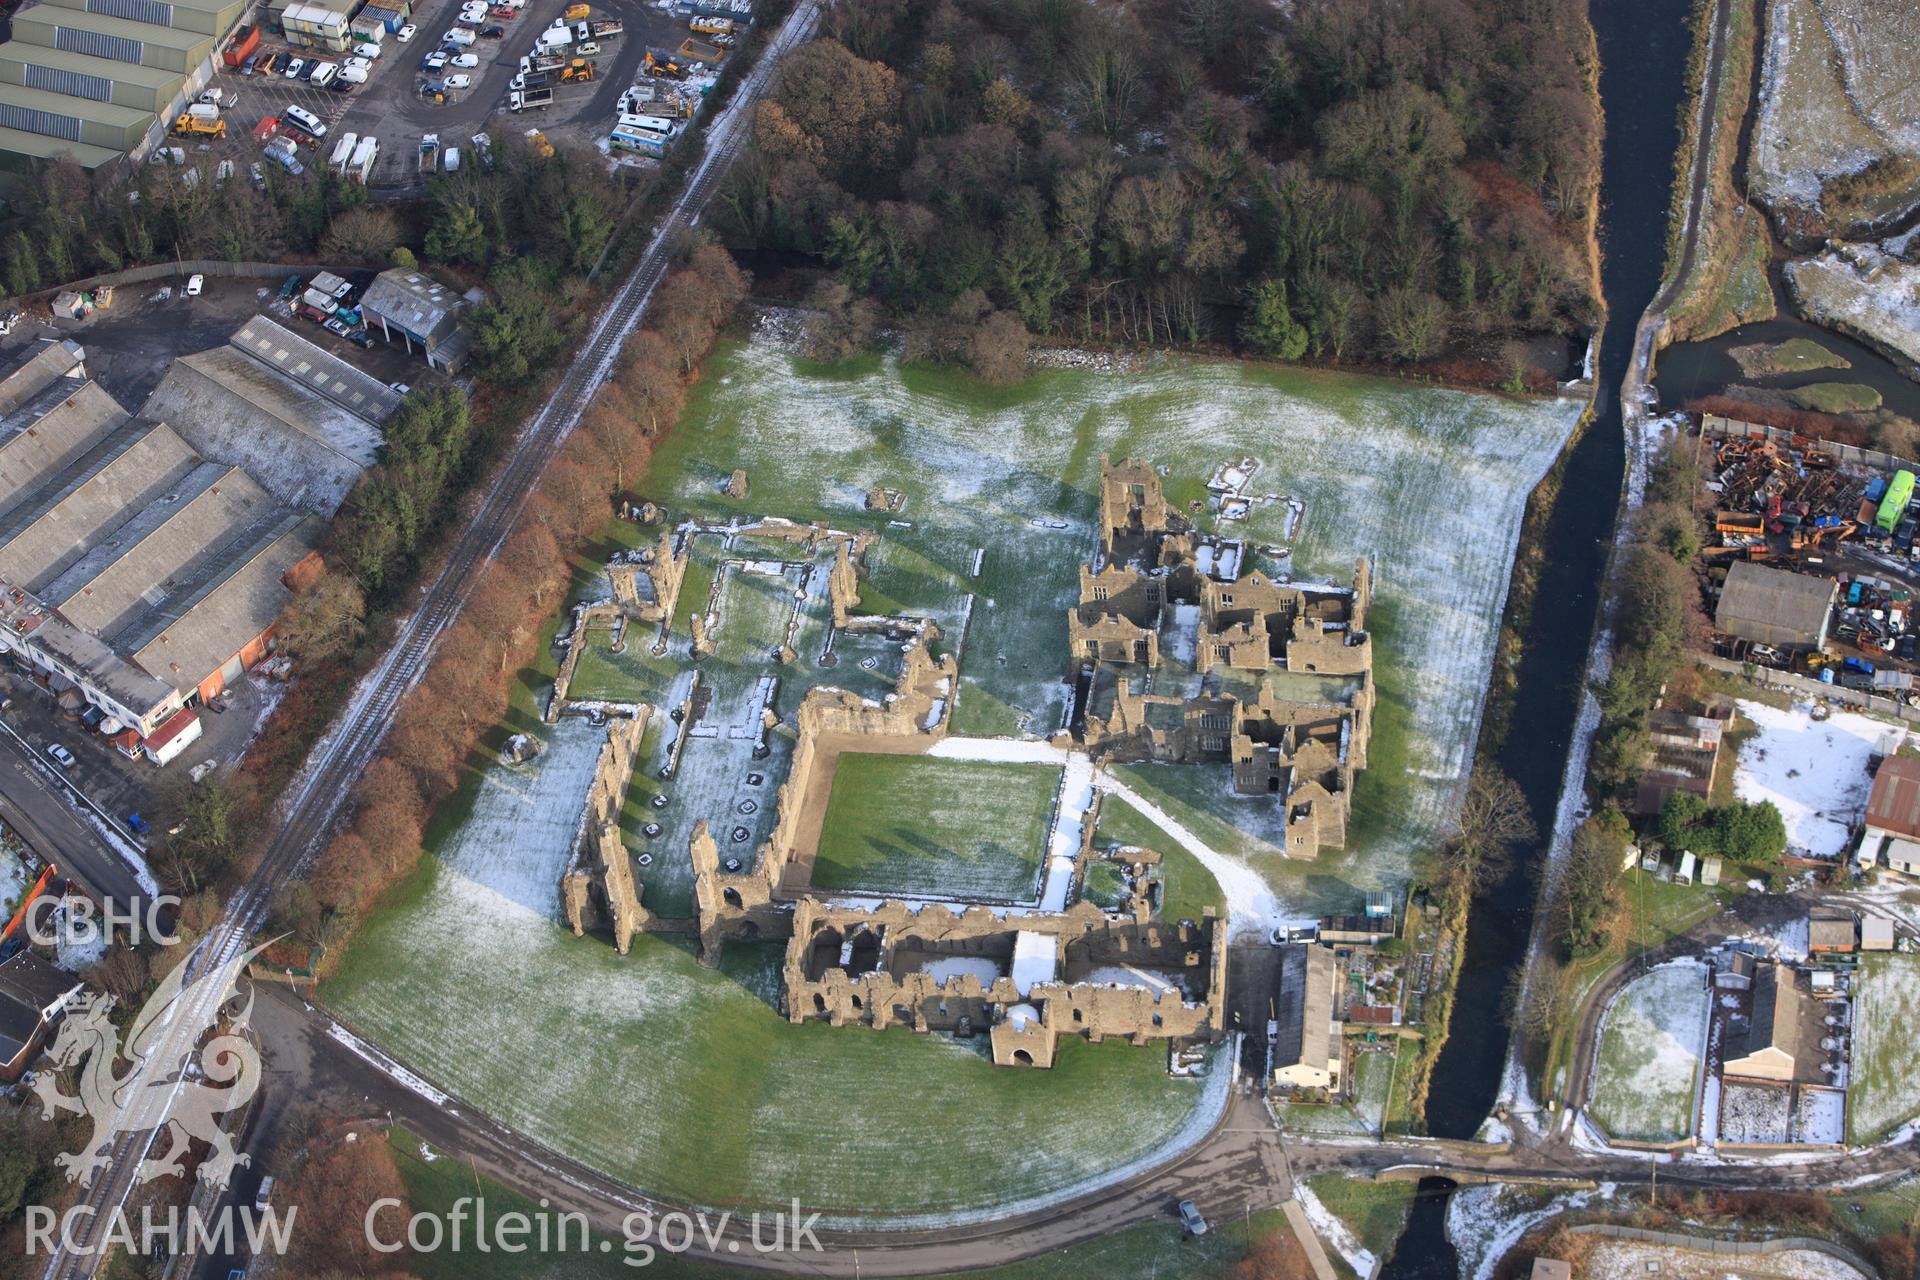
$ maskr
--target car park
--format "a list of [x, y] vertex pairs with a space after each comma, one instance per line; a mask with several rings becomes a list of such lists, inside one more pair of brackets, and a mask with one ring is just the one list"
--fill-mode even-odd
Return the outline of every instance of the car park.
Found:
[[401, 26], [395, 34], [396, 40], [400, 43], [410, 43], [417, 33], [417, 27], [413, 24], [409, 23]]
[[448, 90], [465, 90], [472, 87], [472, 77], [464, 74], [456, 74], [446, 77], [445, 86]]
[[464, 53], [453, 57], [450, 63], [453, 67], [470, 69], [479, 67], [479, 59], [476, 54]]
[[70, 751], [59, 743], [48, 744], [45, 753], [63, 768], [71, 768], [77, 763], [76, 759]]
[[284, 74], [286, 78], [298, 78], [308, 65], [302, 58], [296, 56], [284, 65]]
[[355, 45], [352, 51], [355, 56], [370, 61], [377, 59], [381, 55], [382, 49], [378, 43], [364, 42]]

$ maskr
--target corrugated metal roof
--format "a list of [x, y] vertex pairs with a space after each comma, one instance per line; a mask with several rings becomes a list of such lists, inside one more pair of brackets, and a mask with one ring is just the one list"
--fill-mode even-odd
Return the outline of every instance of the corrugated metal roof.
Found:
[[230, 345], [265, 366], [318, 393], [377, 427], [400, 406], [401, 396], [391, 388], [300, 335], [263, 316], [253, 317], [230, 337]]
[[1837, 589], [1835, 580], [1782, 571], [1747, 561], [1736, 561], [1731, 567], [1715, 614], [1718, 630], [1759, 643], [1810, 646], [1819, 640]]
[[121, 131], [146, 127], [155, 117], [154, 112], [18, 85], [0, 83], [0, 103], [17, 105], [30, 109], [72, 116], [82, 121]]
[[188, 53], [211, 48], [215, 38], [209, 34], [187, 31], [105, 15], [41, 5], [17, 13], [14, 20], [17, 40], [24, 26], [30, 32], [33, 24], [44, 22], [54, 26], [118, 37]]
[[127, 417], [124, 410], [96, 384], [61, 379], [27, 400], [20, 408], [0, 419], [0, 512], [10, 512], [33, 496], [54, 475], [93, 448]]
[[91, 170], [118, 161], [125, 153], [118, 150], [0, 126], [0, 153], [35, 160], [68, 156], [84, 169]]
[[368, 315], [381, 317], [431, 346], [445, 340], [457, 328], [460, 315], [467, 305], [461, 295], [422, 272], [396, 269], [381, 272], [369, 288], [362, 302], [363, 309]]
[[1876, 773], [1865, 815], [1867, 825], [1905, 836], [1920, 837], [1920, 761], [1898, 756], [1884, 758]]
[[0, 46], [0, 64], [15, 62], [97, 76], [153, 90], [163, 90], [170, 94], [184, 84], [185, 76], [178, 72], [61, 50], [21, 40], [15, 40]]

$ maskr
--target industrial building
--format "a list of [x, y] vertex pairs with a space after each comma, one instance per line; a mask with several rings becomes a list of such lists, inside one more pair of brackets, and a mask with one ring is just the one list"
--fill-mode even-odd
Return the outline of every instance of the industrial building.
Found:
[[360, 303], [370, 329], [376, 324], [389, 343], [398, 336], [410, 352], [418, 347], [430, 367], [449, 373], [457, 372], [469, 354], [470, 340], [463, 323], [470, 304], [466, 298], [421, 271], [396, 269], [380, 272]]
[[1716, 630], [1739, 639], [1792, 652], [1818, 651], [1826, 644], [1839, 585], [1831, 578], [1788, 572], [1743, 560], [1731, 564], [1715, 615]]
[[270, 632], [293, 587], [318, 568], [319, 519], [281, 502], [239, 466], [207, 457], [151, 411], [133, 417], [89, 378], [80, 347], [63, 342], [43, 347], [0, 383], [0, 640], [61, 699], [96, 706], [109, 718], [101, 727], [125, 751], [163, 763], [199, 735], [194, 705], [216, 695], [267, 652]]
[[332, 516], [384, 442], [380, 427], [400, 404], [398, 393], [272, 320], [257, 315], [234, 332], [227, 345], [177, 359], [149, 398], [145, 413], [172, 424], [199, 453], [242, 466], [280, 502], [323, 516]]
[[127, 156], [138, 161], [163, 135], [169, 123], [213, 76], [215, 50], [245, 12], [244, 0], [42, 0], [14, 15], [11, 40], [0, 48], [0, 166], [23, 171], [35, 161], [67, 154], [84, 168], [96, 169]]

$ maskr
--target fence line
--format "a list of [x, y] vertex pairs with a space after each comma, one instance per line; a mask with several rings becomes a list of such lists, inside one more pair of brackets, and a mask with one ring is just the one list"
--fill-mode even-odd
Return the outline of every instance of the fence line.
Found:
[[1790, 672], [1738, 662], [1708, 654], [1695, 654], [1695, 660], [1710, 669], [1741, 677], [1758, 687], [1783, 691], [1807, 697], [1824, 699], [1920, 725], [1920, 709], [1899, 701], [1835, 683], [1830, 684]]

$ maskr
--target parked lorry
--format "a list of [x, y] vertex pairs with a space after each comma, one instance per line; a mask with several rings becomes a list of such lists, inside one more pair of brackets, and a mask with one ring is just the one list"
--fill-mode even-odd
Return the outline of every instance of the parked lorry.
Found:
[[360, 139], [345, 169], [345, 175], [363, 184], [367, 183], [378, 153], [377, 138], [371, 134]]
[[593, 21], [588, 25], [591, 38], [601, 40], [613, 38], [621, 35], [625, 29], [622, 21], [617, 19], [599, 19]]
[[439, 140], [437, 132], [424, 135], [419, 143], [419, 173], [430, 174], [435, 171], [439, 147]]
[[703, 34], [733, 34], [736, 26], [731, 19], [702, 15], [693, 17], [689, 24], [691, 30]]
[[542, 53], [536, 53], [524, 56], [520, 60], [520, 72], [527, 73], [556, 70], [565, 65], [568, 59], [563, 55]]
[[249, 24], [239, 28], [223, 55], [223, 60], [228, 68], [237, 68], [258, 50], [261, 40], [260, 32], [257, 26]]
[[554, 91], [550, 88], [530, 88], [511, 92], [509, 96], [509, 110], [516, 112], [524, 110], [543, 109], [551, 105]]
[[183, 114], [174, 122], [173, 129], [174, 134], [185, 137], [200, 137], [216, 139], [224, 138], [226, 134], [226, 121], [216, 119], [210, 120], [190, 114]]

